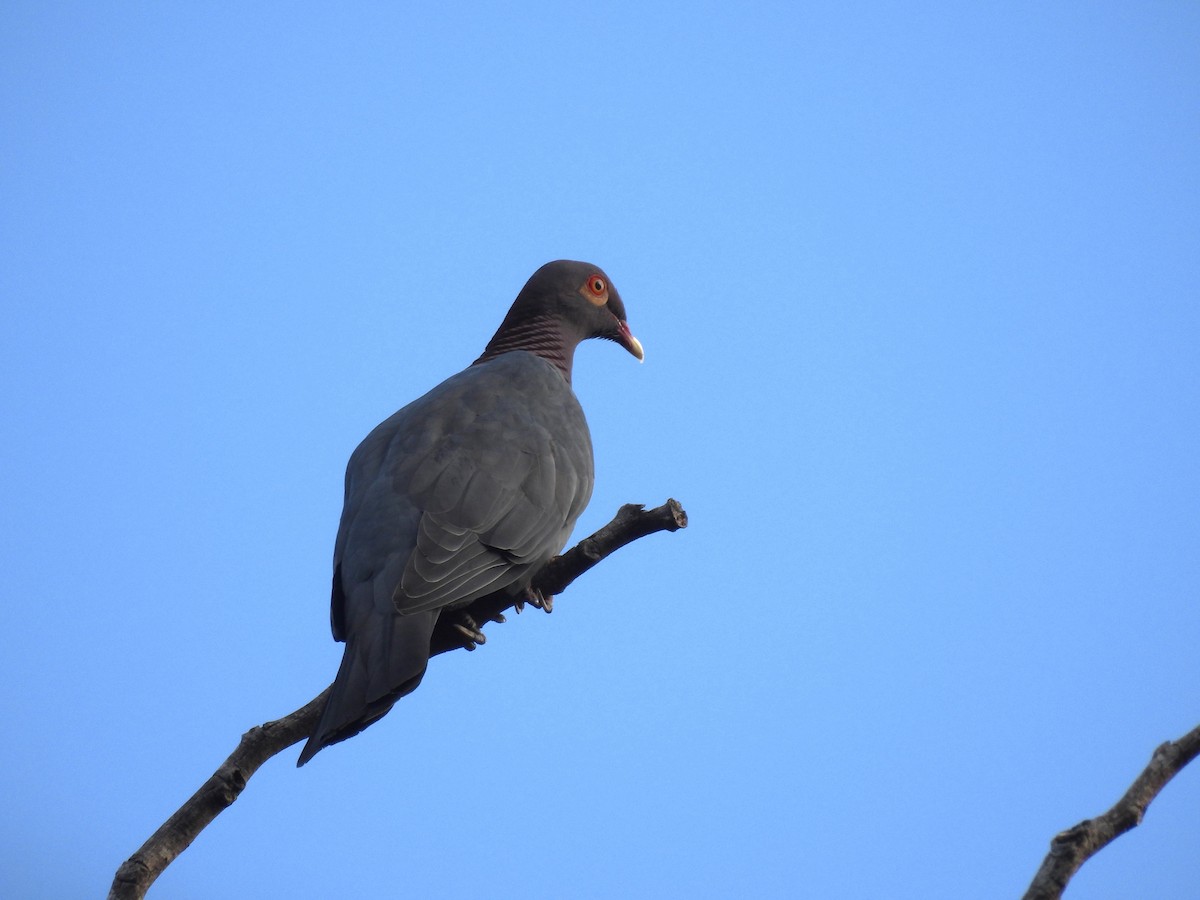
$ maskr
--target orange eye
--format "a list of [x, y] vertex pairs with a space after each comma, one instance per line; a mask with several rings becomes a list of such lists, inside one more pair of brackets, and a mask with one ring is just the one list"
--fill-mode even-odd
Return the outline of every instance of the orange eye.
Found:
[[606, 286], [604, 279], [597, 275], [592, 275], [588, 281], [588, 287], [592, 294], [598, 297], [602, 296], [605, 292]]

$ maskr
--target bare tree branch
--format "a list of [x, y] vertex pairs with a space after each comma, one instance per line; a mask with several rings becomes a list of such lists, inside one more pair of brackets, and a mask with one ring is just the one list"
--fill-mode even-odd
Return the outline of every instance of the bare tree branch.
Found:
[[[534, 578], [532, 587], [547, 597], [562, 593], [571, 583], [601, 560], [632, 541], [660, 531], [674, 532], [687, 526], [687, 514], [676, 500], [670, 498], [664, 505], [650, 510], [639, 504], [626, 504], [621, 507], [612, 521], [571, 549], [547, 563]], [[493, 620], [514, 604], [512, 598], [501, 592], [479, 599], [466, 608], [466, 612], [478, 623]], [[463, 637], [451, 627], [439, 624], [431, 638], [431, 655], [465, 647]], [[468, 641], [466, 649], [475, 649]]]
[[[150, 837], [142, 847], [118, 868], [107, 900], [140, 900], [164, 869], [189, 846], [202, 830], [237, 799], [249, 779], [266, 760], [308, 737], [315, 726], [329, 693], [329, 688], [288, 716], [250, 729], [242, 737], [236, 749], [198, 791]], [[687, 515], [677, 501], [671, 499], [653, 511], [632, 503], [621, 507], [614, 520], [539, 571], [533, 586], [547, 595], [558, 594], [599, 561], [634, 540], [661, 531], [675, 531], [687, 526]], [[492, 619], [514, 604], [512, 597], [493, 595], [478, 600], [469, 609], [479, 623]], [[465, 647], [462, 638], [450, 629], [435, 631], [431, 643], [431, 655]]]
[[125, 900], [143, 897], [153, 882], [170, 863], [192, 843], [202, 830], [237, 799], [249, 779], [265, 761], [288, 747], [305, 739], [315, 726], [331, 689], [327, 689], [304, 706], [285, 717], [252, 728], [243, 735], [236, 749], [207, 781], [118, 869], [108, 896], [110, 900]]
[[1150, 762], [1118, 802], [1100, 817], [1086, 820], [1059, 834], [1052, 840], [1050, 850], [1024, 896], [1024, 900], [1058, 900], [1070, 879], [1089, 858], [1116, 838], [1140, 824], [1148, 806], [1166, 784], [1200, 753], [1200, 725], [1177, 741], [1164, 743], [1155, 751]]

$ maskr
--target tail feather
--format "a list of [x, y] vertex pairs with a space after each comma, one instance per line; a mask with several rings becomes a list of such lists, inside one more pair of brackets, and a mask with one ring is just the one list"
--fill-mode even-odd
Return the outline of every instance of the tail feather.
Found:
[[372, 623], [376, 628], [355, 634], [348, 642], [330, 694], [317, 725], [301, 753], [296, 766], [302, 766], [324, 747], [352, 737], [386, 714], [395, 702], [418, 686], [425, 672], [429, 656], [430, 638], [438, 617], [438, 609], [423, 613], [404, 616], [392, 614], [384, 621]]

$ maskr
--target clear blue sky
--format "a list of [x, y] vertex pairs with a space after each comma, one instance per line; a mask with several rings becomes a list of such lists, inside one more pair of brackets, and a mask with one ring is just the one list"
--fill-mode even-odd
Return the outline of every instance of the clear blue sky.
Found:
[[[0, 10], [0, 455], [5, 804], [0, 817], [0, 895], [27, 898], [101, 896], [117, 867], [217, 766], [249, 726], [291, 711], [329, 684], [341, 653], [327, 631], [329, 565], [348, 453], [375, 423], [475, 358], [530, 272], [550, 258], [585, 258], [608, 269], [648, 354], [643, 367], [609, 343], [581, 349], [575, 381], [596, 441], [598, 484], [580, 534], [604, 523], [622, 502], [683, 501], [692, 527], [630, 546], [564, 594], [555, 610], [492, 627], [486, 648], [437, 658], [423, 686], [380, 723], [297, 772], [294, 750], [274, 760], [157, 883], [153, 896], [1013, 898], [1026, 887], [1054, 833], [1110, 806], [1161, 743], [1200, 723], [1200, 9], [1194, 4], [439, 4], [37, 4], [13, 0]], [[1140, 828], [1086, 864], [1072, 898], [1200, 897], [1200, 768], [1171, 783]]]

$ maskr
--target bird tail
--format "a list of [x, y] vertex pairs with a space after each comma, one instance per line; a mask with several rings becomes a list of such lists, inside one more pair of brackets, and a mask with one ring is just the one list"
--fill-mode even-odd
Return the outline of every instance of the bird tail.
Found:
[[386, 714], [397, 700], [414, 690], [422, 680], [428, 662], [430, 638], [438, 617], [438, 609], [409, 616], [389, 615], [387, 622], [372, 622], [375, 627], [358, 634], [347, 642], [342, 661], [318, 723], [299, 756], [297, 766], [303, 766], [322, 748], [354, 736]]

